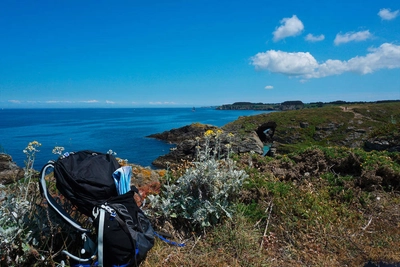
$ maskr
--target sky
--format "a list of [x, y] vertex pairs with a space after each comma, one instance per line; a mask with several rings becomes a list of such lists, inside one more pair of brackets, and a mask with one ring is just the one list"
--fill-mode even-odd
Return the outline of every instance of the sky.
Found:
[[176, 0], [116, 1], [90, 0], [80, 1], [28, 0], [1, 0], [0, 5], [0, 108], [137, 107], [186, 107], [217, 106], [236, 102], [279, 103], [291, 100], [299, 100], [304, 102], [359, 101], [400, 100], [400, 0], [328, 0], [284, 0], [280, 1], [258, 0]]

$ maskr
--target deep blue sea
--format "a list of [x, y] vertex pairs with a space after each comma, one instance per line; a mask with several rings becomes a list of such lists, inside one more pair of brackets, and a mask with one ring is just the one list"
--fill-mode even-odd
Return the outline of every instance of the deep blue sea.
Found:
[[0, 151], [11, 155], [13, 159], [20, 167], [24, 167], [26, 156], [23, 151], [30, 141], [37, 141], [42, 144], [36, 156], [34, 169], [39, 170], [47, 161], [57, 159], [57, 155], [51, 154], [54, 146], [61, 146], [65, 148], [65, 152], [84, 150], [92, 150], [105, 153], [110, 149], [117, 153], [117, 157], [127, 159], [131, 163], [152, 167], [151, 162], [159, 156], [168, 153], [171, 145], [159, 140], [145, 137], [151, 134], [158, 133], [191, 124], [196, 122], [213, 125], [219, 127], [235, 120], [240, 116], [246, 116], [269, 112], [267, 111], [252, 111], [248, 110], [238, 111], [224, 111], [211, 108], [198, 108], [194, 111], [190, 108], [146, 108], [124, 109], [6, 109], [0, 110]]

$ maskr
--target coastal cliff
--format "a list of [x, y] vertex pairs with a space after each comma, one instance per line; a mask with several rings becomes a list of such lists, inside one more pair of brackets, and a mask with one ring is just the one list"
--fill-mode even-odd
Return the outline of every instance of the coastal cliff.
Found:
[[[222, 258], [226, 263], [233, 258], [239, 262], [239, 266], [249, 265], [254, 266], [330, 266], [398, 266], [400, 259], [398, 252], [400, 236], [399, 221], [400, 179], [400, 103], [382, 103], [326, 106], [318, 108], [285, 111], [240, 118], [218, 129], [226, 133], [233, 133], [237, 138], [234, 143], [254, 136], [263, 144], [272, 143], [277, 152], [274, 157], [248, 151], [234, 155], [241, 169], [245, 169], [249, 175], [238, 200], [239, 213], [234, 219], [213, 228], [207, 240], [199, 241], [199, 254], [210, 262], [215, 263]], [[177, 142], [177, 148], [168, 156], [178, 156], [182, 142]], [[276, 124], [272, 134], [263, 140], [258, 133], [268, 133]], [[210, 255], [209, 246], [224, 252]], [[239, 242], [247, 249], [238, 252], [237, 246]], [[181, 253], [179, 257], [189, 260], [194, 258]], [[167, 250], [162, 254], [167, 257], [173, 250]], [[260, 127], [266, 124], [272, 126], [266, 129]], [[183, 262], [177, 259], [173, 263]], [[250, 259], [248, 255], [256, 255]]]
[[[221, 144], [231, 143], [232, 151], [236, 153], [244, 153], [252, 151], [261, 155], [265, 153], [265, 147], [272, 148], [274, 153], [283, 154], [293, 152], [300, 148], [314, 145], [331, 146], [342, 146], [352, 148], [361, 148], [367, 151], [376, 150], [381, 151], [385, 150], [391, 152], [400, 151], [400, 145], [399, 132], [394, 130], [398, 124], [395, 118], [400, 109], [400, 102], [381, 104], [363, 104], [340, 106], [329, 106], [318, 108], [285, 111], [269, 113], [245, 117], [241, 117], [237, 120], [227, 124], [220, 128], [210, 125], [203, 125], [198, 123], [148, 136], [177, 145], [167, 154], [159, 157], [152, 163], [158, 167], [165, 167], [165, 162], [178, 163], [182, 160], [194, 160], [195, 154], [196, 138], [203, 138], [203, 134], [208, 130], [220, 129], [224, 134], [221, 135]], [[228, 132], [233, 135], [228, 142], [227, 137]], [[222, 145], [222, 151], [226, 151]]]
[[[184, 220], [192, 218], [192, 214], [184, 208], [183, 218], [174, 213], [169, 218], [154, 214], [152, 220], [155, 229], [172, 234], [171, 238], [186, 242], [186, 247], [179, 248], [160, 242], [151, 250], [142, 266], [220, 266], [228, 264], [235, 266], [397, 266], [400, 261], [398, 250], [400, 243], [399, 213], [400, 193], [400, 103], [382, 103], [323, 107], [310, 109], [283, 111], [244, 117], [220, 127], [195, 123], [190, 125], [150, 136], [177, 145], [159, 161], [160, 166], [165, 166], [167, 161], [178, 164], [169, 164], [167, 170], [153, 170], [133, 165], [132, 180], [143, 196], [162, 195], [162, 191], [181, 186], [197, 194], [197, 198], [189, 198], [175, 206], [185, 208], [188, 202], [195, 203], [205, 196], [200, 190], [211, 188], [206, 184], [199, 188], [189, 180], [179, 183], [179, 179], [188, 173], [202, 179], [208, 175], [218, 182], [220, 173], [217, 169], [209, 174], [205, 168], [198, 171], [195, 164], [179, 165], [178, 162], [196, 160], [196, 147], [204, 145], [204, 137], [208, 135], [210, 147], [231, 147], [235, 154], [224, 155], [227, 151], [223, 149], [211, 154], [222, 158], [221, 166], [230, 167], [223, 158], [228, 156], [233, 159], [237, 168], [232, 172], [244, 171], [248, 175], [241, 186], [239, 194], [230, 200], [234, 211], [211, 226], [197, 232]], [[0, 266], [55, 266], [62, 255], [58, 253], [62, 247], [68, 245], [60, 232], [61, 227], [47, 227], [51, 224], [35, 180], [35, 170], [25, 173], [25, 179], [0, 187]], [[12, 163], [12, 158], [4, 155], [1, 165], [6, 174], [11, 168], [16, 174], [22, 170]], [[171, 207], [168, 194], [164, 194], [166, 206]], [[274, 151], [273, 155], [265, 153], [265, 146]], [[152, 203], [146, 205], [147, 212], [152, 212]], [[214, 201], [212, 194], [205, 201]], [[54, 250], [53, 244], [58, 244], [60, 249]], [[46, 231], [38, 231], [44, 226]]]

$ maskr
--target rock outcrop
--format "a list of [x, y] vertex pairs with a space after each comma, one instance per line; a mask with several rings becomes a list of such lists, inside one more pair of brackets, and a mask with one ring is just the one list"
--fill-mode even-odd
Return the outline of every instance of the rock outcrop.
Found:
[[24, 171], [22, 168], [18, 167], [16, 163], [12, 161], [12, 157], [8, 154], [0, 153], [0, 184], [4, 184], [3, 185], [12, 183], [24, 177]]
[[366, 140], [364, 144], [364, 149], [367, 151], [375, 150], [378, 151], [383, 151], [385, 150], [391, 152], [400, 152], [400, 141], [398, 138], [397, 140], [393, 138], [372, 138], [367, 140]]
[[213, 149], [220, 157], [225, 156], [228, 152], [228, 150], [235, 153], [245, 153], [251, 151], [258, 154], [264, 154], [264, 147], [266, 142], [272, 142], [272, 138], [276, 127], [276, 122], [268, 122], [263, 124], [257, 129], [244, 134], [234, 131], [229, 132], [215, 126], [199, 124], [199, 123], [194, 124], [175, 129], [158, 134], [153, 134], [147, 137], [151, 137], [171, 143], [176, 144], [176, 147], [171, 149], [171, 151], [167, 154], [159, 157], [152, 162], [155, 167], [166, 168], [167, 164], [178, 164], [184, 161], [191, 161], [195, 159], [197, 154], [197, 146], [204, 148], [205, 144], [204, 133], [209, 130], [216, 132], [218, 130], [222, 131], [218, 138], [218, 144], [216, 144], [215, 138], [210, 138], [209, 147]]
[[218, 129], [218, 127], [210, 125], [197, 123], [193, 123], [193, 124], [163, 132], [162, 133], [158, 133], [147, 136], [148, 137], [157, 139], [165, 141], [170, 143], [177, 144], [183, 141], [188, 140], [194, 140], [196, 137], [201, 136], [208, 130], [212, 130], [214, 131]]
[[[219, 142], [220, 149], [218, 153], [227, 153], [225, 145], [230, 144], [230, 151], [237, 153], [244, 153], [252, 151], [256, 153], [270, 156], [291, 153], [298, 143], [306, 146], [317, 144], [323, 146], [342, 146], [352, 148], [362, 148], [368, 151], [375, 150], [379, 151], [400, 152], [400, 138], [397, 125], [387, 125], [377, 114], [381, 112], [379, 109], [375, 111], [363, 110], [361, 105], [356, 107], [344, 107], [340, 109], [332, 109], [328, 112], [317, 109], [313, 109], [296, 112], [292, 111], [277, 113], [260, 114], [255, 116], [244, 116], [220, 128], [208, 125], [194, 124], [151, 136], [177, 145], [169, 153], [156, 159], [153, 164], [159, 167], [165, 167], [165, 162], [179, 163], [183, 160], [192, 161], [196, 156], [196, 147], [204, 144], [204, 133], [208, 130], [223, 130], [224, 134], [219, 137]], [[227, 138], [227, 133], [232, 133], [234, 137]], [[389, 132], [387, 127], [395, 130]], [[391, 113], [397, 114], [393, 109]], [[209, 143], [212, 148], [214, 143]], [[197, 136], [201, 140], [196, 140]]]

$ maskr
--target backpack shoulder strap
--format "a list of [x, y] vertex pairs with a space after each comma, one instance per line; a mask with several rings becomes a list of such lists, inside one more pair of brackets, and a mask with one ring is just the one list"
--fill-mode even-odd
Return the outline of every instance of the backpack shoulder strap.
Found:
[[42, 169], [40, 173], [40, 177], [39, 184], [41, 194], [44, 196], [47, 201], [49, 206], [54, 210], [65, 220], [71, 225], [78, 230], [85, 233], [90, 231], [84, 228], [69, 215], [57, 202], [51, 195], [48, 190], [45, 178], [48, 173], [49, 170], [54, 169], [54, 163], [53, 161], [49, 161]]

